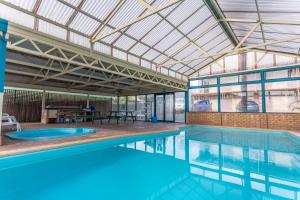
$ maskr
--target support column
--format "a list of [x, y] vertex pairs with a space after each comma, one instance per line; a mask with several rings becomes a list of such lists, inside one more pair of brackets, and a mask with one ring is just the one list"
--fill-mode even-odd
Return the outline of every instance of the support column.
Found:
[[46, 92], [47, 91], [43, 90], [42, 98], [41, 109], [41, 123], [43, 124], [47, 124], [48, 120], [48, 117], [46, 107]]
[[[2, 117], [3, 99], [5, 74], [6, 55], [6, 42], [7, 44], [6, 37], [8, 23], [6, 20], [2, 19], [0, 19], [0, 115], [2, 119]], [[0, 145], [3, 145], [2, 130], [1, 131], [2, 120], [0, 120]]]
[[[187, 114], [189, 111], [189, 88], [186, 92], [185, 90], [185, 123], [189, 122], [188, 121], [188, 117], [187, 119], [188, 116]], [[187, 85], [190, 86], [190, 85], [191, 84]]]
[[[247, 89], [247, 85], [241, 85], [241, 92], [245, 93], [246, 94], [242, 96], [241, 103], [242, 101], [242, 107], [244, 109], [240, 111], [245, 112], [249, 111], [247, 109], [248, 94]], [[243, 71], [247, 69], [247, 54], [245, 53], [241, 53], [238, 58], [239, 64], [239, 71]], [[242, 82], [246, 82], [247, 81], [247, 77], [246, 76], [242, 76], [240, 81]]]
[[[89, 109], [90, 107], [90, 96], [88, 93], [87, 98], [86, 105], [86, 109]], [[87, 113], [88, 112], [84, 111], [84, 117], [83, 121], [86, 122], [87, 122]]]
[[220, 77], [217, 77], [217, 93], [218, 107], [218, 112], [221, 112], [221, 94], [220, 81]]
[[90, 95], [88, 93], [87, 97], [86, 108], [89, 108], [90, 104]]

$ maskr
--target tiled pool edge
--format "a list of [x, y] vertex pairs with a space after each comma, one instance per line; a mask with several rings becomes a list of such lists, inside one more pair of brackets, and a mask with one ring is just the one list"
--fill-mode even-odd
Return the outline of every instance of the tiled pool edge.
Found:
[[103, 141], [113, 139], [138, 136], [145, 135], [154, 135], [159, 133], [163, 133], [174, 132], [178, 131], [182, 128], [178, 128], [174, 129], [162, 130], [157, 132], [153, 131], [139, 132], [133, 132], [123, 133], [115, 135], [103, 136], [92, 135], [84, 136], [79, 136], [74, 139], [76, 140], [69, 141], [65, 141], [66, 139], [67, 138], [61, 139], [52, 142], [56, 142], [58, 143], [48, 144], [41, 144], [37, 146], [28, 147], [20, 148], [21, 149], [4, 150], [0, 151], [0, 158], [4, 157], [17, 155], [22, 154], [30, 153], [54, 149], [72, 146], [75, 145], [85, 144], [90, 143]]
[[228, 128], [236, 129], [251, 130], [256, 130], [276, 132], [282, 132], [290, 134], [290, 135], [294, 137], [292, 138], [299, 139], [300, 142], [300, 132], [293, 131], [287, 130], [265, 129], [259, 128], [232, 127], [226, 126], [200, 125], [185, 125], [187, 126], [179, 127], [172, 129], [157, 131], [135, 132], [120, 133], [120, 134], [105, 136], [92, 135], [86, 136], [80, 136], [76, 137], [76, 140], [69, 141], [65, 141], [65, 139], [61, 139], [54, 141], [58, 143], [48, 144], [44, 144], [46, 145], [41, 144], [37, 146], [27, 147], [22, 148], [18, 149], [4, 150], [0, 151], [0, 158], [4, 157], [17, 155], [36, 152], [66, 147], [77, 145], [90, 143], [103, 141], [120, 138], [131, 137], [145, 135], [154, 135], [160, 133], [165, 133], [179, 131], [182, 129], [195, 126], [202, 127]]

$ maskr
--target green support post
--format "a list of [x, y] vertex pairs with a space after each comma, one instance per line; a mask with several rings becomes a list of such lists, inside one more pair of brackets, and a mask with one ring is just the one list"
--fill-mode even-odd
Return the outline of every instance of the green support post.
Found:
[[218, 102], [218, 112], [221, 112], [221, 97], [220, 82], [220, 77], [217, 77], [217, 88]]
[[265, 113], [266, 113], [266, 105], [265, 90], [265, 72], [263, 71], [261, 71], [261, 82], [262, 98], [262, 112]]

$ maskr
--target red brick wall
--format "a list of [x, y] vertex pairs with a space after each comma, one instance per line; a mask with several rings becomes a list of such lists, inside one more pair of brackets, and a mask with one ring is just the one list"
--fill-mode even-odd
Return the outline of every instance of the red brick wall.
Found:
[[256, 128], [273, 129], [296, 130], [300, 130], [300, 114], [272, 113], [210, 113], [192, 112], [187, 113], [187, 123], [190, 124], [208, 125], [225, 126], [237, 127]]

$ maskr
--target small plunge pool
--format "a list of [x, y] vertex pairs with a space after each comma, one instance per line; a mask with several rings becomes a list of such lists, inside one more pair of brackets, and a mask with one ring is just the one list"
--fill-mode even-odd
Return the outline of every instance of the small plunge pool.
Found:
[[30, 140], [34, 141], [47, 140], [62, 138], [85, 135], [89, 134], [96, 133], [96, 129], [88, 128], [48, 128], [46, 129], [40, 129], [26, 130], [20, 131], [10, 132], [5, 135], [9, 137], [9, 138], [21, 140]]

